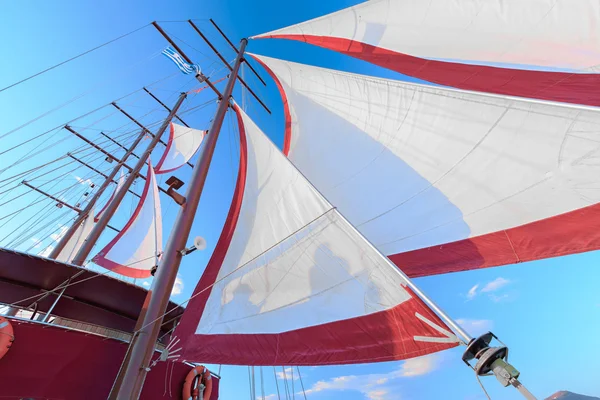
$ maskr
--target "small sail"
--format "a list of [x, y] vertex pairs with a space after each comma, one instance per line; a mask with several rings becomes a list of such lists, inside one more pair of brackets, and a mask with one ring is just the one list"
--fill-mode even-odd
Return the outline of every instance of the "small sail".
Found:
[[375, 250], [306, 180], [243, 111], [236, 107], [240, 132], [240, 167], [235, 192], [225, 225], [214, 252], [175, 333], [185, 342], [183, 359], [214, 363], [252, 365], [317, 365], [359, 363], [405, 359], [443, 350], [457, 345], [457, 339], [434, 313], [407, 287], [405, 281], [388, 261]]
[[184, 165], [192, 158], [199, 148], [207, 131], [194, 129], [172, 123], [170, 125], [170, 134], [166, 149], [155, 168], [155, 174], [161, 174], [170, 172], [179, 168]]
[[125, 181], [125, 173], [124, 175], [122, 168], [120, 171], [120, 177], [115, 188], [107, 202], [104, 205], [94, 218], [95, 222], [98, 222], [102, 213], [103, 213], [112, 201], [114, 198], [116, 194], [123, 185]]
[[76, 230], [70, 240], [68, 241], [63, 249], [56, 258], [57, 261], [65, 262], [70, 263], [77, 253], [92, 230], [95, 224], [94, 218], [92, 217], [94, 214], [94, 210], [92, 209], [89, 215], [80, 225]]
[[600, 112], [595, 109], [577, 109], [571, 106], [531, 101], [375, 78], [309, 66], [260, 56], [260, 60], [276, 80], [284, 98], [288, 155], [297, 168], [376, 246], [410, 276], [421, 276], [502, 265], [600, 249], [600, 193], [597, 189], [600, 185]]
[[600, 106], [600, 66], [600, 53], [597, 46], [600, 41], [600, 14], [597, 0], [538, 0], [534, 1], [512, 0], [497, 1], [397, 0], [375, 0], [366, 2], [312, 20], [256, 36], [255, 38], [279, 38], [302, 41], [343, 53], [404, 74], [439, 84], [470, 90], [589, 105]]
[[157, 263], [158, 258], [162, 251], [162, 220], [159, 193], [155, 175], [152, 167], [149, 163], [144, 189], [138, 204], [131, 217], [123, 229], [94, 257], [93, 262], [105, 268], [126, 276], [136, 278], [143, 278], [151, 276], [151, 270]]

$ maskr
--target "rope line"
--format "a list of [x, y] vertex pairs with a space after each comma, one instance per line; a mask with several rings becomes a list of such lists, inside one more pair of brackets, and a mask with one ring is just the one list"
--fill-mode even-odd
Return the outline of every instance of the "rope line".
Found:
[[60, 66], [70, 62], [92, 52], [135, 33], [141, 30], [150, 25], [151, 24], [147, 24], [111, 40], [105, 42], [100, 45], [79, 54], [66, 60], [52, 66], [21, 80], [10, 85], [0, 89], [0, 93], [4, 91], [27, 81], [36, 77], [52, 70]]

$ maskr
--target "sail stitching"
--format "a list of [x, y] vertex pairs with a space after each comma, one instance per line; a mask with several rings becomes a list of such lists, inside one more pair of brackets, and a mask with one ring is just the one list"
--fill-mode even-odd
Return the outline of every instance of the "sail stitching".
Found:
[[521, 262], [521, 261], [518, 255], [510, 238], [508, 234], [507, 230], [503, 230], [504, 233], [507, 239], [516, 258], [516, 262], [518, 263]]

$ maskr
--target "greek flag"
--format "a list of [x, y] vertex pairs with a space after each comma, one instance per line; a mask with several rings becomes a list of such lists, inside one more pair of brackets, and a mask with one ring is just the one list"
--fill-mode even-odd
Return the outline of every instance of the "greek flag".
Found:
[[199, 65], [194, 64], [190, 64], [185, 61], [181, 55], [176, 52], [173, 48], [167, 47], [161, 52], [176, 64], [181, 71], [185, 74], [195, 73], [195, 75], [200, 74], [201, 70]]

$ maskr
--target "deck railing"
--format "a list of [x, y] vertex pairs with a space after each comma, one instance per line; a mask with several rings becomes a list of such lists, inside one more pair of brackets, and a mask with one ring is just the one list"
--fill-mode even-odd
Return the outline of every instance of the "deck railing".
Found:
[[[99, 335], [100, 336], [117, 340], [129, 343], [132, 337], [132, 333], [122, 331], [115, 329], [62, 317], [54, 316], [51, 315], [47, 322], [40, 321], [46, 315], [43, 313], [38, 313], [33, 310], [27, 308], [8, 305], [0, 302], [0, 315], [6, 315], [16, 319], [26, 320], [41, 324], [52, 326], [58, 326], [72, 330]], [[159, 351], [163, 350], [165, 346], [158, 342], [156, 347]]]

